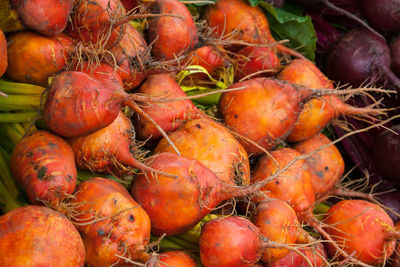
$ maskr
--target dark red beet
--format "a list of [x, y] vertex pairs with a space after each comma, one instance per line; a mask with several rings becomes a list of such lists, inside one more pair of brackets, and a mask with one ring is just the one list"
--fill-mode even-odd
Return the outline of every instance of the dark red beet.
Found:
[[362, 12], [369, 24], [376, 29], [382, 31], [395, 31], [400, 30], [400, 0], [361, 0], [360, 4]]
[[379, 134], [376, 140], [372, 153], [379, 171], [382, 176], [387, 180], [395, 184], [400, 185], [400, 125], [396, 125], [390, 128], [394, 133], [388, 130]]
[[389, 48], [386, 43], [385, 40], [368, 30], [354, 29], [339, 39], [328, 52], [326, 58], [326, 73], [329, 78], [341, 83], [348, 83], [356, 88], [363, 83], [370, 81], [375, 82], [383, 82], [390, 81], [396, 88], [400, 88], [400, 81], [390, 69], [391, 60]]
[[392, 61], [391, 66], [392, 71], [398, 76], [400, 76], [400, 36], [397, 37], [397, 38], [393, 40], [390, 46], [391, 58]]

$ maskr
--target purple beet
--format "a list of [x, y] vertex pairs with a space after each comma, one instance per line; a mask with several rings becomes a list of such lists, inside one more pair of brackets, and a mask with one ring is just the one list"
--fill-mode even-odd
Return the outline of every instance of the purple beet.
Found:
[[398, 76], [400, 77], [400, 35], [391, 42], [390, 50], [391, 52], [391, 61], [392, 59], [391, 67], [392, 71]]
[[[400, 212], [400, 191], [396, 190], [396, 191], [391, 192], [380, 195], [377, 197], [380, 202], [388, 208], [393, 211], [399, 214]], [[389, 216], [393, 219], [394, 222], [396, 222], [400, 220], [400, 218], [394, 214], [392, 212], [388, 211]]]
[[400, 0], [363, 0], [359, 1], [361, 8], [363, 14], [371, 26], [378, 30], [386, 32], [400, 30]]
[[372, 152], [374, 159], [380, 173], [385, 179], [394, 184], [400, 185], [400, 124], [390, 127], [391, 131], [387, 130], [378, 135], [374, 146]]
[[326, 73], [328, 77], [342, 84], [348, 84], [357, 87], [366, 82], [380, 83], [391, 82], [399, 91], [400, 87], [400, 79], [390, 70], [391, 61], [390, 54], [390, 50], [385, 40], [367, 29], [353, 29], [338, 40], [327, 53], [326, 58]]

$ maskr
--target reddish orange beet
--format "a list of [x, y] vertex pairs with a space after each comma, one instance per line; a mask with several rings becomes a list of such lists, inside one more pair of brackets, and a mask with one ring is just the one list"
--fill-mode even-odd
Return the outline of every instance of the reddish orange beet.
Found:
[[211, 74], [217, 69], [220, 67], [222, 67], [224, 63], [224, 59], [221, 53], [218, 49], [217, 47], [211, 46], [204, 46], [199, 48], [192, 52], [190, 52], [186, 58], [190, 65], [198, 65], [204, 67], [207, 71], [207, 72]]
[[115, 181], [97, 177], [79, 184], [74, 198], [70, 202], [74, 215], [73, 220], [77, 224], [77, 228], [82, 235], [86, 251], [86, 264], [89, 266], [107, 267], [113, 264], [116, 266], [126, 266], [126, 263], [117, 255], [127, 257], [134, 261], [144, 262], [150, 257], [146, 252], [150, 236], [150, 221], [148, 215], [141, 207], [129, 194], [124, 187]]
[[[192, 119], [198, 116], [199, 111], [190, 100], [183, 100], [164, 103], [149, 103], [141, 108], [142, 110], [148, 114], [166, 133], [174, 131], [187, 121]], [[186, 97], [186, 94], [176, 82], [172, 76], [167, 74], [150, 75], [138, 91], [138, 93], [159, 97], [174, 98]], [[135, 113], [133, 120], [139, 139], [144, 140], [159, 140], [162, 136], [158, 129], [151, 123], [141, 115]]]
[[71, 148], [66, 141], [61, 138], [46, 131], [36, 131], [31, 135], [24, 138], [17, 144], [11, 156], [11, 168], [14, 176], [20, 185], [24, 188], [27, 193], [29, 198], [32, 203], [40, 203], [43, 201], [55, 207], [68, 196], [74, 192], [77, 180], [77, 171], [75, 165], [74, 156]]
[[259, 188], [254, 186], [247, 186], [241, 187], [229, 185], [223, 182], [208, 168], [196, 160], [170, 153], [162, 153], [153, 157], [149, 166], [154, 169], [168, 173], [177, 175], [179, 178], [171, 179], [159, 174], [157, 175], [138, 175], [132, 186], [131, 193], [136, 200], [147, 212], [151, 220], [153, 234], [159, 236], [163, 234], [172, 235], [183, 233], [191, 229], [206, 215], [216, 208], [218, 204], [225, 200], [238, 196], [241, 196], [255, 192]]
[[[341, 115], [353, 115], [374, 114], [374, 110], [370, 108], [359, 108], [346, 104], [337, 96], [325, 96], [321, 99], [313, 99], [306, 102], [293, 129], [287, 138], [288, 141], [293, 142], [299, 142], [310, 138], [320, 132], [324, 127], [328, 125], [331, 120]], [[290, 83], [303, 85], [313, 89], [319, 89], [323, 88], [330, 89], [334, 88], [329, 79], [310, 61], [301, 59], [294, 60], [281, 71], [277, 77], [279, 79], [290, 82]]]
[[[272, 241], [285, 244], [295, 244], [301, 231], [301, 227], [295, 212], [287, 202], [279, 199], [268, 199], [260, 202], [252, 215], [251, 221], [260, 229], [262, 235], [269, 240]], [[269, 248], [264, 248], [261, 259], [264, 262], [272, 262], [281, 259], [289, 253], [289, 250], [285, 249]]]
[[[381, 208], [375, 204], [362, 200], [342, 200], [330, 208], [324, 221], [328, 226], [326, 230], [337, 244], [349, 254], [355, 252], [354, 257], [364, 263], [371, 265], [377, 265], [383, 262], [393, 254], [396, 242], [395, 237], [391, 236], [390, 232], [394, 230], [394, 223], [387, 213]], [[329, 256], [335, 255], [336, 249], [329, 243], [326, 243]]]
[[[258, 161], [251, 178], [252, 183], [258, 182], [268, 178], [271, 179], [261, 190], [268, 197], [277, 198], [288, 202], [298, 214], [308, 211], [314, 205], [315, 196], [311, 180], [311, 174], [304, 160], [298, 160], [286, 170], [273, 179], [269, 178], [269, 177], [283, 168], [302, 154], [290, 148], [283, 148], [271, 152], [272, 159], [269, 155], [263, 155]], [[265, 198], [260, 196], [253, 200], [258, 202]]]
[[0, 28], [0, 78], [5, 73], [8, 65], [7, 56], [7, 42], [4, 33], [3, 33]]
[[247, 46], [238, 51], [238, 59], [236, 67], [235, 80], [239, 80], [249, 75], [254, 74], [261, 71], [269, 71], [266, 73], [261, 73], [256, 76], [251, 77], [270, 76], [278, 72], [280, 68], [280, 60], [276, 54], [276, 50], [270, 47], [257, 47]]
[[336, 146], [332, 144], [317, 152], [313, 153], [312, 152], [332, 142], [323, 133], [316, 135], [309, 139], [294, 145], [293, 148], [302, 154], [312, 153], [312, 155], [305, 160], [311, 171], [312, 183], [317, 198], [323, 196], [331, 190], [337, 183], [344, 173], [344, 161], [342, 156]]
[[40, 85], [47, 87], [49, 76], [58, 72], [64, 68], [66, 64], [73, 47], [73, 43], [71, 38], [64, 34], [60, 34], [53, 37], [46, 37], [33, 32], [23, 31], [12, 34], [8, 39], [8, 66], [6, 74], [9, 78], [15, 81]]
[[145, 78], [146, 77], [146, 73], [144, 69], [144, 65], [148, 62], [149, 56], [147, 53], [147, 46], [146, 42], [139, 32], [131, 25], [129, 23], [125, 25], [126, 30], [122, 37], [121, 41], [111, 49], [115, 57], [116, 62], [118, 66], [117, 72], [120, 76], [123, 81], [124, 85], [126, 91], [133, 89], [140, 85]]
[[91, 43], [97, 48], [103, 47], [110, 48], [120, 41], [125, 30], [125, 24], [119, 25], [113, 25], [116, 23], [126, 15], [125, 9], [119, 0], [79, 0], [74, 2], [74, 11], [71, 15], [71, 21], [66, 30], [66, 33], [76, 40], [79, 40], [84, 42]]
[[185, 5], [177, 0], [156, 0], [152, 5], [153, 13], [157, 13], [164, 14], [168, 13], [183, 16], [183, 18], [180, 17], [166, 16], [150, 18], [148, 27], [149, 31], [149, 42], [154, 43], [152, 47], [152, 53], [156, 59], [171, 60], [184, 54], [194, 48], [194, 47], [198, 42], [197, 30], [191, 13]]
[[19, 15], [25, 25], [30, 28], [44, 35], [49, 36], [54, 36], [59, 34], [63, 32], [67, 24], [68, 20], [72, 7], [74, 0], [60, 0], [56, 1], [52, 0], [32, 0], [28, 1], [22, 0], [11, 0], [10, 2], [18, 12]]
[[[302, 247], [298, 250], [303, 253], [310, 261], [313, 267], [320, 267], [327, 266], [328, 261], [326, 251], [323, 245], [320, 243], [314, 247], [312, 246]], [[310, 267], [309, 263], [299, 254], [292, 250], [289, 254], [279, 260], [265, 266], [269, 267]]]
[[[250, 178], [250, 170], [248, 156], [243, 147], [224, 126], [208, 118], [200, 118], [188, 122], [174, 132], [170, 133], [169, 137], [178, 149], [181, 154], [187, 157], [198, 160], [215, 173], [223, 182], [234, 185], [245, 185], [249, 184]], [[158, 144], [154, 151], [155, 153], [164, 152], [175, 152], [164, 137]]]
[[64, 215], [49, 208], [42, 206], [32, 206], [18, 208], [4, 215], [0, 216], [0, 266], [27, 267], [48, 266], [71, 267], [69, 266], [83, 267], [85, 259], [85, 249], [81, 238], [74, 226]]
[[168, 252], [160, 253], [158, 259], [158, 266], [163, 267], [195, 267], [197, 266], [195, 261], [189, 256], [189, 254], [183, 251], [170, 251]]

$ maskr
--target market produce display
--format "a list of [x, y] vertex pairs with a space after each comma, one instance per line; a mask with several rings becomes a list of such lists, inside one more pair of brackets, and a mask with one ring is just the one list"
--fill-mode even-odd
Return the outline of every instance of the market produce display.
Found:
[[400, 167], [400, 103], [398, 95], [400, 91], [400, 0], [285, 0], [85, 0], [41, 1], [0, 0], [0, 266], [80, 266], [213, 267], [400, 266], [400, 183], [398, 171]]

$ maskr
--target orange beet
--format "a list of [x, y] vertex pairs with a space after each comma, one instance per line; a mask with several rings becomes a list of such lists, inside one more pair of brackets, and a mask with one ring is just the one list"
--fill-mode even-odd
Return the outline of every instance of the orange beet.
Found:
[[70, 202], [74, 215], [73, 219], [77, 224], [77, 228], [81, 234], [85, 245], [86, 253], [86, 264], [89, 266], [102, 266], [107, 267], [113, 264], [116, 266], [126, 266], [123, 260], [115, 255], [123, 256], [132, 260], [143, 262], [150, 258], [146, 251], [150, 236], [150, 221], [148, 215], [141, 207], [129, 194], [123, 186], [112, 180], [97, 177], [79, 184], [74, 198]]
[[[329, 145], [329, 146], [313, 154], [305, 160], [307, 164], [310, 168], [313, 188], [317, 197], [320, 197], [329, 192], [336, 184], [342, 176], [344, 172], [344, 159], [335, 145]], [[316, 135], [309, 139], [294, 145], [293, 148], [302, 154], [308, 154], [332, 142], [323, 133]]]
[[48, 77], [64, 68], [69, 55], [73, 48], [73, 43], [71, 38], [64, 34], [60, 34], [53, 37], [46, 37], [33, 32], [23, 31], [12, 34], [8, 39], [8, 66], [6, 74], [9, 78], [15, 81], [40, 85], [47, 87], [48, 85]]
[[32, 206], [18, 208], [4, 215], [0, 216], [0, 266], [27, 267], [48, 266], [71, 267], [69, 266], [83, 267], [85, 259], [85, 249], [81, 238], [78, 232], [70, 221], [62, 214], [44, 206]]
[[[313, 267], [320, 267], [327, 266], [328, 261], [325, 249], [323, 245], [320, 243], [314, 247], [310, 246], [304, 247], [299, 248], [299, 251], [303, 253], [310, 261]], [[289, 254], [279, 260], [274, 262], [265, 266], [270, 267], [310, 267], [309, 263], [299, 254], [292, 250]]]
[[7, 42], [4, 33], [3, 33], [0, 28], [0, 78], [5, 73], [8, 65], [7, 58]]
[[[161, 128], [166, 132], [174, 131], [187, 121], [198, 116], [198, 110], [189, 99], [179, 101], [163, 103], [149, 103], [141, 108], [142, 110], [148, 114], [152, 119], [156, 121]], [[178, 98], [187, 96], [181, 88], [175, 81], [171, 75], [165, 74], [150, 75], [138, 91], [138, 93], [149, 95], [156, 97]], [[139, 114], [134, 114], [133, 120], [139, 139], [144, 140], [159, 140], [162, 136], [155, 126], [142, 116]]]
[[[315, 196], [311, 180], [311, 174], [304, 160], [297, 160], [295, 163], [276, 177], [272, 179], [261, 189], [267, 197], [277, 198], [287, 202], [291, 205], [298, 215], [308, 211], [314, 205]], [[275, 173], [286, 166], [286, 165], [302, 154], [290, 148], [283, 148], [271, 152], [272, 159], [267, 155], [263, 155], [258, 161], [251, 178], [252, 183], [258, 182], [268, 178]], [[261, 196], [254, 199], [257, 203], [258, 202], [265, 198]]]
[[18, 12], [21, 19], [26, 26], [38, 32], [47, 36], [54, 36], [59, 34], [63, 32], [67, 24], [69, 15], [71, 11], [73, 3], [73, 0], [63, 0], [59, 1], [49, 0], [32, 0], [28, 1], [22, 0], [11, 0], [10, 2]]
[[[354, 257], [364, 263], [372, 265], [378, 265], [391, 256], [395, 248], [396, 240], [390, 236], [390, 232], [394, 230], [394, 223], [387, 213], [381, 208], [375, 204], [362, 200], [342, 200], [330, 208], [324, 222], [329, 226], [325, 229], [331, 236], [335, 242], [349, 254], [355, 252]], [[326, 244], [329, 255], [332, 256], [335, 254], [335, 250], [329, 242]]]
[[27, 193], [29, 198], [32, 203], [40, 203], [43, 201], [55, 207], [63, 200], [74, 191], [77, 180], [77, 173], [74, 160], [74, 156], [71, 148], [66, 141], [61, 138], [46, 131], [36, 131], [31, 135], [24, 138], [17, 144], [11, 156], [11, 167], [13, 175], [20, 185], [24, 188]]
[[[338, 96], [325, 96], [321, 99], [313, 99], [306, 102], [293, 129], [287, 138], [288, 141], [293, 142], [299, 142], [310, 138], [320, 132], [324, 127], [328, 125], [331, 120], [341, 115], [360, 115], [373, 113], [373, 109], [367, 108], [359, 108], [348, 105], [342, 102]], [[313, 89], [319, 89], [323, 88], [332, 89], [334, 88], [329, 79], [310, 61], [301, 59], [294, 60], [281, 71], [277, 77], [279, 79], [295, 84], [300, 84]]]
[[182, 55], [193, 48], [198, 42], [198, 37], [196, 28], [191, 13], [185, 5], [177, 0], [156, 0], [152, 5], [152, 9], [153, 13], [157, 13], [164, 14], [168, 13], [183, 16], [184, 18], [169, 16], [155, 17], [148, 20], [149, 25], [148, 30], [149, 42], [153, 43], [152, 50], [153, 56], [157, 59], [170, 60]]
[[[250, 176], [250, 168], [247, 154], [243, 147], [224, 126], [208, 118], [200, 118], [188, 122], [176, 131], [169, 134], [170, 138], [182, 155], [199, 161], [215, 173], [220, 179], [226, 183], [234, 185], [245, 185], [249, 184]], [[164, 137], [159, 143], [153, 153], [168, 152], [175, 152]]]
[[[225, 124], [234, 131], [248, 138], [264, 148], [268, 150], [272, 149], [283, 139], [288, 135], [293, 127], [302, 108], [303, 101], [312, 94], [310, 90], [302, 90], [306, 88], [297, 88], [288, 83], [278, 80], [263, 78], [256, 78], [233, 84], [228, 88], [236, 88], [247, 87], [244, 89], [222, 93], [219, 103], [219, 109], [222, 114]], [[248, 153], [260, 154], [261, 150], [248, 142], [242, 141], [242, 143]]]
[[183, 251], [171, 251], [167, 252], [164, 252], [159, 254], [158, 261], [158, 266], [163, 267], [195, 267], [197, 266], [195, 261], [189, 256], [189, 254]]
[[[269, 240], [272, 241], [285, 244], [295, 244], [301, 231], [301, 227], [294, 210], [285, 201], [278, 199], [268, 199], [260, 202], [252, 215], [251, 221], [260, 229], [262, 235]], [[272, 262], [281, 259], [289, 253], [288, 249], [266, 248], [262, 254], [261, 260], [264, 262]]]
[[186, 59], [190, 64], [191, 65], [198, 65], [204, 67], [211, 75], [217, 68], [222, 67], [224, 63], [224, 59], [217, 47], [211, 46], [203, 46], [191, 52], [187, 55]]
[[143, 171], [151, 171], [143, 164], [137, 160], [131, 152], [132, 146], [134, 143], [135, 134], [134, 129], [130, 121], [123, 112], [120, 111], [116, 119], [109, 125], [91, 134], [80, 137], [67, 139], [73, 150], [78, 168], [90, 170], [94, 172], [116, 174], [123, 174], [130, 171], [122, 167], [131, 167], [130, 172], [137, 168]]
[[153, 157], [149, 166], [158, 170], [179, 176], [175, 179], [168, 178], [162, 175], [138, 175], [132, 186], [131, 193], [135, 199], [147, 212], [151, 220], [153, 234], [159, 236], [163, 234], [172, 235], [183, 233], [191, 229], [206, 215], [216, 208], [218, 204], [225, 200], [235, 197], [255, 192], [259, 188], [254, 186], [239, 187], [225, 184], [208, 168], [196, 160], [170, 153], [162, 153]]
[[119, 42], [125, 30], [125, 24], [119, 25], [114, 25], [118, 20], [123, 18], [126, 14], [125, 8], [119, 0], [78, 0], [74, 2], [74, 11], [71, 15], [71, 21], [66, 30], [67, 34], [76, 40], [93, 43], [94, 47], [103, 47], [110, 48]]
[[[270, 32], [268, 21], [260, 7], [252, 6], [245, 0], [219, 0], [213, 5], [209, 5], [204, 13], [204, 17], [208, 24], [213, 30], [214, 34], [219, 37], [230, 38], [243, 41], [252, 44], [271, 44], [276, 42]], [[290, 54], [300, 58], [305, 58], [302, 55], [282, 45], [279, 44], [274, 47], [280, 52]], [[240, 45], [234, 45], [229, 48], [232, 50], [237, 50], [244, 46]]]
[[123, 81], [124, 85], [126, 91], [133, 89], [140, 85], [145, 78], [146, 74], [143, 68], [149, 59], [149, 55], [147, 53], [147, 46], [146, 42], [139, 32], [131, 25], [129, 23], [125, 25], [126, 30], [122, 37], [121, 41], [111, 49], [115, 57], [116, 62], [118, 66], [117, 72], [120, 76]]
[[222, 36], [234, 33], [235, 39], [241, 40], [253, 44], [266, 44], [275, 42], [274, 38], [271, 35], [268, 22], [262, 10], [258, 7], [251, 7], [245, 0], [219, 0], [214, 5], [210, 5], [206, 10], [204, 16], [210, 27], [214, 29], [215, 34]]

